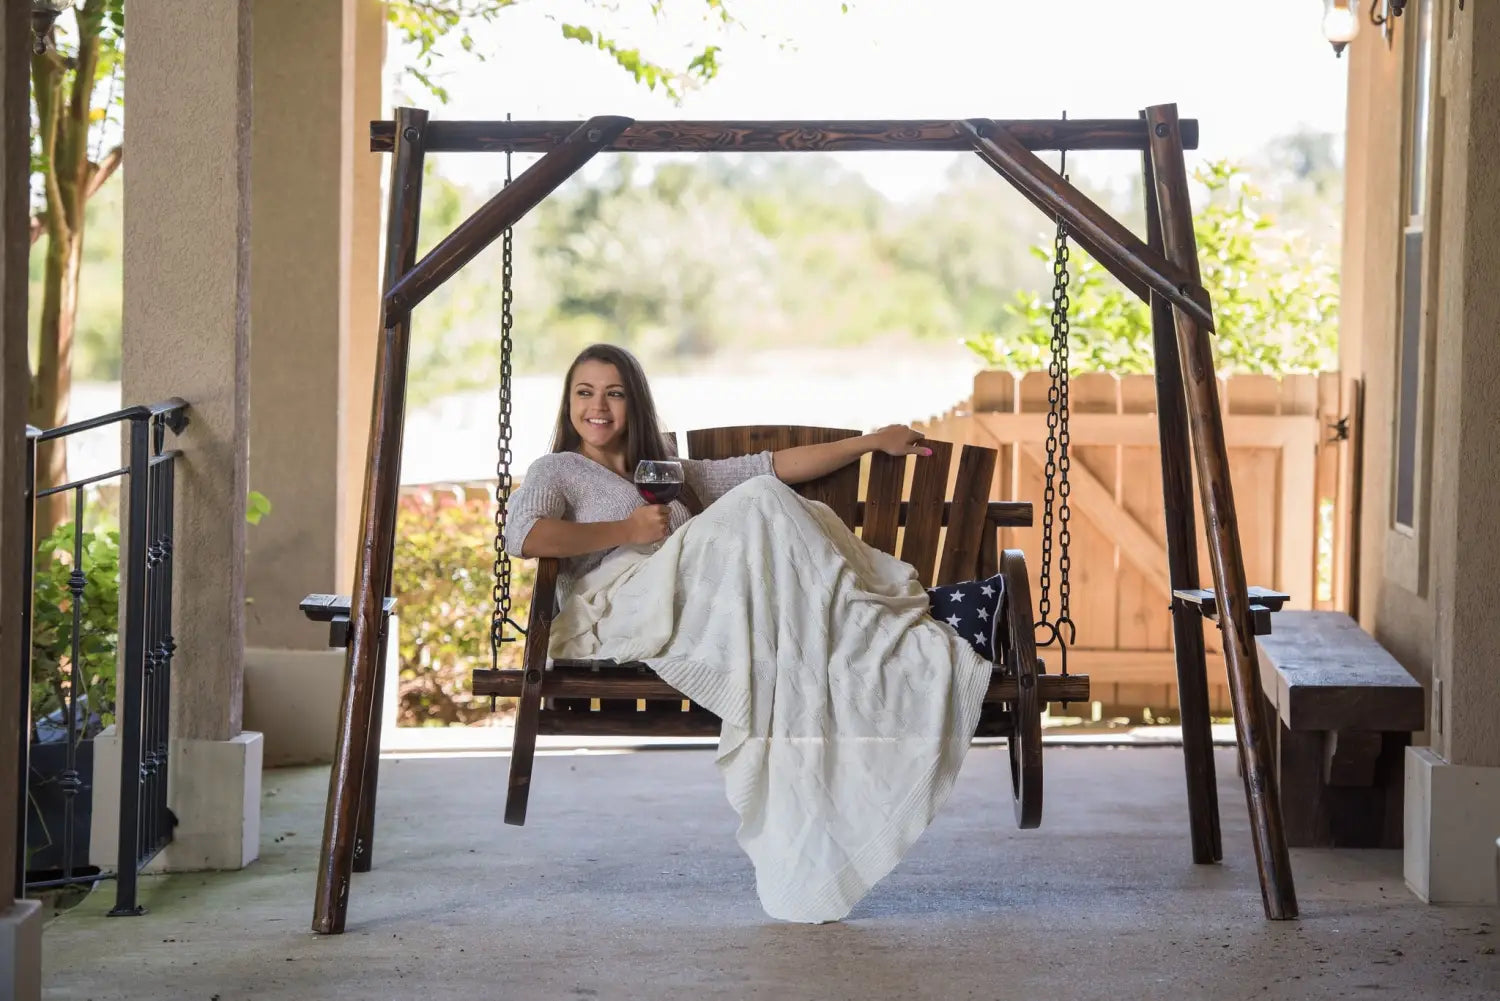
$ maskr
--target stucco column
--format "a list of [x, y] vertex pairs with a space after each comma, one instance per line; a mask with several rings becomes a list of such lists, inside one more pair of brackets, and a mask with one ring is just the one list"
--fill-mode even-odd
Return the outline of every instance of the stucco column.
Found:
[[7, 3], [0, 12], [0, 485], [0, 646], [0, 731], [0, 802], [7, 805], [0, 828], [0, 997], [29, 1001], [40, 997], [43, 912], [39, 900], [18, 901], [17, 865], [25, 846], [19, 843], [14, 807], [23, 777], [20, 658], [23, 640], [19, 627], [30, 592], [19, 580], [19, 569], [29, 540], [24, 521], [25, 430], [29, 384], [27, 353], [29, 126], [29, 6]]
[[1500, 491], [1500, 465], [1493, 452], [1500, 427], [1500, 301], [1494, 294], [1494, 276], [1500, 269], [1500, 202], [1493, 196], [1500, 179], [1500, 65], [1492, 56], [1500, 47], [1500, 6], [1476, 3], [1457, 13], [1439, 64], [1442, 117], [1435, 121], [1434, 147], [1441, 149], [1441, 195], [1436, 222], [1438, 263], [1435, 299], [1433, 435], [1432, 504], [1433, 678], [1429, 724], [1432, 746], [1410, 748], [1407, 761], [1406, 876], [1414, 891], [1432, 902], [1496, 902], [1495, 845], [1500, 829], [1500, 634], [1494, 611], [1500, 604], [1500, 527], [1486, 503]]
[[169, 801], [180, 822], [163, 864], [175, 867], [238, 867], [258, 852], [260, 735], [242, 733], [249, 360], [250, 123], [251, 119], [250, 0], [182, 0], [132, 5], [125, 78], [129, 123], [129, 166], [124, 170], [123, 323], [122, 395], [128, 403], [147, 403], [176, 395], [189, 401], [191, 424], [180, 438], [176, 504], [172, 750]]
[[270, 499], [272, 513], [248, 531], [246, 641], [246, 725], [266, 733], [267, 764], [330, 760], [335, 732], [344, 655], [327, 649], [327, 626], [308, 622], [297, 605], [308, 592], [347, 591], [353, 568], [353, 535], [357, 531], [377, 328], [381, 157], [369, 152], [368, 122], [379, 116], [385, 23], [381, 0], [257, 0], [253, 8], [253, 65], [251, 279], [250, 486]]

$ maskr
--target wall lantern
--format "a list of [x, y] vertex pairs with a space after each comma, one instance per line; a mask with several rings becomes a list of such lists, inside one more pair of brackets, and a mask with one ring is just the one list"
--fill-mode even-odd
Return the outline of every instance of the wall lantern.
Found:
[[33, 43], [33, 51], [38, 54], [46, 53], [50, 31], [57, 17], [73, 5], [73, 0], [31, 0], [31, 12]]
[[[1361, 0], [1325, 0], [1325, 11], [1322, 24], [1324, 36], [1331, 44], [1336, 55], [1341, 57], [1343, 50], [1358, 34], [1360, 27], [1359, 8]], [[1394, 29], [1394, 23], [1405, 11], [1408, 0], [1370, 0], [1368, 18], [1371, 24], [1380, 30], [1389, 45]]]

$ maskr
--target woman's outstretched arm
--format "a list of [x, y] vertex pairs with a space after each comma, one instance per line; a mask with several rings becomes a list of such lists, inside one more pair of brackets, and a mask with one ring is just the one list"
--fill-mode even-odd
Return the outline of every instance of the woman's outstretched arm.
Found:
[[666, 538], [669, 533], [669, 513], [667, 505], [642, 505], [623, 521], [575, 522], [564, 519], [543, 517], [536, 520], [523, 539], [520, 556], [527, 559], [542, 557], [565, 558], [627, 545], [649, 545]]
[[931, 450], [922, 446], [923, 435], [904, 425], [891, 425], [871, 433], [830, 443], [789, 448], [773, 453], [772, 458], [775, 475], [785, 483], [796, 484], [819, 478], [857, 460], [866, 453], [880, 451], [893, 455], [931, 454]]

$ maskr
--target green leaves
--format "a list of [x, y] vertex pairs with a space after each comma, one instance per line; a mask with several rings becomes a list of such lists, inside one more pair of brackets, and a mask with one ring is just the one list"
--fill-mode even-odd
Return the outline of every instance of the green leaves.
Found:
[[[35, 561], [33, 602], [31, 711], [33, 722], [64, 706], [64, 698], [72, 689], [75, 598], [69, 584], [74, 568], [74, 523], [66, 521], [39, 543]], [[119, 532], [109, 528], [84, 533], [81, 542], [83, 589], [78, 605], [78, 664], [82, 688], [79, 694], [86, 694], [90, 713], [99, 715], [103, 726], [113, 722], [116, 698], [120, 572]]]
[[[389, 0], [386, 16], [401, 38], [415, 47], [415, 63], [406, 68], [412, 77], [440, 102], [447, 103], [451, 96], [439, 80], [439, 71], [446, 42], [451, 41], [464, 53], [484, 61], [486, 54], [472, 31], [474, 25], [495, 23], [505, 10], [519, 0]], [[579, 23], [559, 22], [561, 37], [605, 53], [636, 82], [654, 91], [659, 87], [676, 102], [693, 86], [710, 81], [718, 74], [720, 47], [708, 43], [680, 69], [644, 56], [639, 48], [622, 44], [596, 28]], [[738, 23], [724, 0], [699, 0], [706, 9], [704, 19], [726, 28]], [[663, 0], [646, 0], [651, 14], [660, 20], [669, 16]], [[587, 6], [599, 10], [612, 10], [617, 4], [600, 0], [587, 0]]]
[[[494, 555], [492, 501], [485, 497], [467, 498], [454, 491], [423, 489], [403, 494], [398, 510], [397, 539], [392, 585], [400, 619], [400, 712], [403, 723], [440, 725], [471, 722], [488, 716], [488, 703], [473, 701], [470, 673], [474, 667], [488, 666]], [[512, 618], [526, 622], [535, 564], [514, 562]], [[502, 646], [501, 667], [521, 667], [521, 644], [517, 642]]]
[[271, 501], [260, 491], [250, 490], [247, 495], [246, 521], [251, 525], [258, 525], [264, 517], [270, 513], [272, 509]]
[[[1218, 331], [1213, 341], [1219, 372], [1273, 374], [1327, 370], [1337, 367], [1338, 270], [1331, 257], [1338, 249], [1316, 246], [1300, 232], [1282, 232], [1262, 209], [1263, 193], [1246, 179], [1241, 169], [1225, 160], [1206, 164], [1193, 175], [1209, 195], [1193, 221], [1203, 282], [1212, 297]], [[1150, 372], [1154, 366], [1149, 308], [1126, 290], [1080, 248], [1070, 244], [1070, 359], [1074, 371]], [[1007, 310], [1018, 322], [1002, 331], [986, 331], [963, 342], [989, 366], [1020, 372], [1046, 368], [1050, 357], [1051, 305], [1049, 296], [1018, 291]], [[1039, 260], [1051, 262], [1053, 248], [1043, 245], [1032, 249]]]

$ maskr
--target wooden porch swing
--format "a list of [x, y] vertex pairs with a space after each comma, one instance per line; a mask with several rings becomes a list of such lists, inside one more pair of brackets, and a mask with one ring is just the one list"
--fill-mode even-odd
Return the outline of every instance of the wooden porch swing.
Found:
[[[1288, 596], [1246, 586], [1209, 334], [1214, 330], [1211, 302], [1200, 281], [1183, 151], [1197, 146], [1197, 122], [1178, 119], [1175, 105], [1158, 105], [1125, 120], [695, 121], [639, 122], [609, 115], [578, 122], [430, 122], [422, 109], [399, 108], [394, 120], [371, 123], [371, 150], [392, 153], [383, 321], [363, 497], [360, 550], [352, 597], [310, 595], [302, 604], [308, 616], [333, 624], [333, 644], [347, 646], [346, 673], [320, 858], [313, 931], [331, 935], [345, 928], [351, 873], [370, 869], [378, 769], [379, 711], [395, 534], [411, 311], [498, 237], [506, 240], [500, 500], [508, 493], [509, 243], [512, 226], [598, 152], [943, 150], [974, 152], [1058, 224], [1060, 259], [1069, 236], [1152, 308], [1166, 530], [1193, 861], [1206, 864], [1222, 859], [1201, 620], [1216, 620], [1222, 632], [1263, 903], [1268, 919], [1294, 919], [1297, 909], [1257, 672], [1254, 637]], [[853, 465], [797, 489], [827, 503], [870, 545], [901, 555], [928, 585], [1006, 573], [1010, 648], [990, 683], [978, 734], [1007, 736], [1017, 820], [1021, 827], [1036, 827], [1041, 811], [1041, 712], [1047, 703], [1087, 700], [1088, 678], [1066, 673], [1065, 602], [1056, 622], [1034, 621], [1024, 555], [996, 545], [1001, 528], [1031, 524], [1030, 503], [989, 501], [996, 450], [964, 446], [950, 495], [951, 444], [930, 441], [934, 455], [915, 459], [873, 455], [864, 497]], [[475, 694], [519, 697], [505, 820], [523, 822], [537, 733], [716, 735], [719, 721], [640, 665], [547, 660], [547, 641], [558, 562], [542, 558], [538, 566], [522, 671], [476, 670]], [[468, 218], [418, 262], [415, 258], [424, 156], [428, 152], [540, 152], [543, 157]], [[1139, 239], [1034, 154], [1039, 150], [1140, 150], [1145, 180], [1148, 238]], [[692, 457], [717, 458], [842, 438], [854, 430], [773, 426], [695, 430], [687, 434]], [[1192, 484], [1195, 461], [1215, 587], [1199, 589]], [[1036, 655], [1035, 626], [1049, 626], [1063, 654], [1061, 673], [1045, 673]], [[1066, 333], [1063, 329], [1061, 420], [1066, 495]], [[509, 617], [508, 588], [498, 600], [493, 650]], [[497, 543], [497, 581], [508, 581], [508, 559]]]

